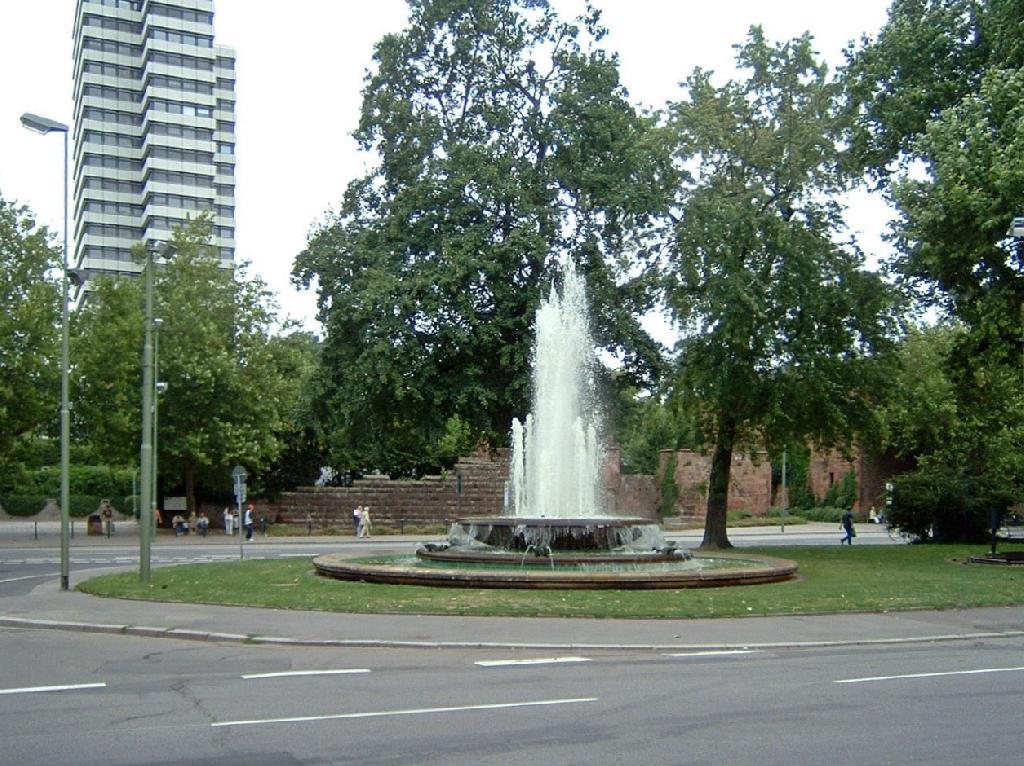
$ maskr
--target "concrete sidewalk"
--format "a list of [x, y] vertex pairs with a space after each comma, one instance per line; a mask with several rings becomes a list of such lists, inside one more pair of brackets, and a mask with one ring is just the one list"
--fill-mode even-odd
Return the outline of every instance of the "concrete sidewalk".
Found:
[[0, 599], [0, 627], [59, 629], [202, 640], [299, 645], [448, 648], [488, 647], [513, 649], [669, 651], [859, 645], [880, 643], [958, 640], [1024, 636], [1024, 606], [960, 610], [802, 616], [672, 620], [619, 620], [338, 614], [255, 608], [157, 603], [98, 598], [75, 592], [61, 592], [55, 579], [39, 585], [23, 596]]

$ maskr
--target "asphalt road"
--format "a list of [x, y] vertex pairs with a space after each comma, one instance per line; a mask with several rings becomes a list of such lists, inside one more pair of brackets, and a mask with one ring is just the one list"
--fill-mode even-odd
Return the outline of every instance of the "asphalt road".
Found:
[[404, 764], [440, 765], [663, 764], [1001, 764], [1019, 762], [1024, 639], [880, 647], [754, 651], [747, 653], [615, 653], [553, 656], [534, 651], [327, 649], [231, 645], [46, 631], [0, 630], [4, 661], [0, 666], [0, 726], [4, 764]]
[[[272, 764], [516, 764], [610, 764], [1003, 764], [1019, 762], [1024, 695], [1024, 635], [1020, 610], [685, 621], [501, 620], [289, 613], [267, 610], [115, 602], [57, 590], [57, 540], [0, 540], [0, 613], [77, 625], [86, 622], [228, 630], [237, 634], [364, 639], [359, 645], [251, 644], [241, 640], [195, 640], [126, 634], [107, 624], [107, 633], [0, 626], [0, 764], [199, 764], [260, 766]], [[72, 583], [105, 569], [137, 566], [138, 540], [126, 534], [123, 539], [76, 538], [71, 550]], [[361, 550], [409, 549], [413, 538], [282, 540], [267, 537], [244, 547], [245, 557], [311, 555], [332, 549]], [[237, 541], [161, 539], [153, 546], [153, 565], [238, 558]], [[837, 533], [828, 527], [737, 531], [731, 537], [737, 546], [783, 543], [836, 544]], [[857, 541], [890, 544], [883, 531], [865, 530]], [[697, 532], [671, 536], [688, 546], [700, 542]], [[409, 649], [401, 638], [423, 642]], [[392, 640], [372, 646], [375, 635]]]

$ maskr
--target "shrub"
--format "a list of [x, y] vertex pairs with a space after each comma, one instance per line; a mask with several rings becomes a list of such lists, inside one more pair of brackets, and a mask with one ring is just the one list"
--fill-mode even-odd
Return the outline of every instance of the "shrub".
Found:
[[849, 509], [823, 506], [807, 509], [792, 509], [793, 515], [812, 521], [839, 524], [843, 513]]
[[45, 506], [47, 499], [45, 495], [8, 494], [0, 499], [0, 504], [7, 513], [12, 516], [27, 517], [33, 516], [41, 512]]
[[675, 471], [677, 464], [676, 452], [672, 452], [666, 460], [660, 486], [659, 515], [663, 518], [668, 516], [675, 515], [676, 505], [679, 495], [679, 490], [675, 480]]
[[821, 504], [824, 507], [830, 507], [846, 509], [852, 509], [856, 498], [856, 479], [855, 472], [851, 470], [843, 477], [841, 481], [834, 483], [828, 490]]

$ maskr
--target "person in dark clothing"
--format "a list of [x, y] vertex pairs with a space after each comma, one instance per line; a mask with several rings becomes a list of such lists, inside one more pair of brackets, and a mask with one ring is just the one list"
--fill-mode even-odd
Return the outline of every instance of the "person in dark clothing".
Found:
[[841, 529], [845, 534], [840, 540], [840, 544], [846, 543], [852, 545], [852, 539], [855, 535], [853, 524], [852, 512], [849, 510], [845, 510], [841, 517]]

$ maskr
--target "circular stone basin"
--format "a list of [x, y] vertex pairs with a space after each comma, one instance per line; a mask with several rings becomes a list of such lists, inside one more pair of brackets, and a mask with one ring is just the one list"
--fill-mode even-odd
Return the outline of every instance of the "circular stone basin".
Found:
[[331, 578], [377, 583], [451, 587], [525, 589], [673, 589], [768, 583], [791, 579], [798, 569], [794, 561], [769, 557], [722, 553], [716, 553], [713, 558], [697, 556], [688, 561], [665, 563], [602, 566], [586, 564], [576, 566], [516, 567], [508, 565], [469, 565], [440, 568], [430, 562], [417, 563], [415, 559], [400, 563], [363, 562], [346, 559], [344, 553], [319, 555], [313, 562], [317, 573]]
[[506, 553], [523, 555], [531, 553], [542, 557], [595, 554], [606, 556], [610, 554], [635, 555], [672, 554], [675, 548], [666, 544], [659, 525], [649, 519], [620, 517], [572, 518], [478, 517], [456, 519], [449, 533], [447, 547], [431, 546], [429, 552], [434, 559], [462, 558], [474, 552], [492, 555]]

